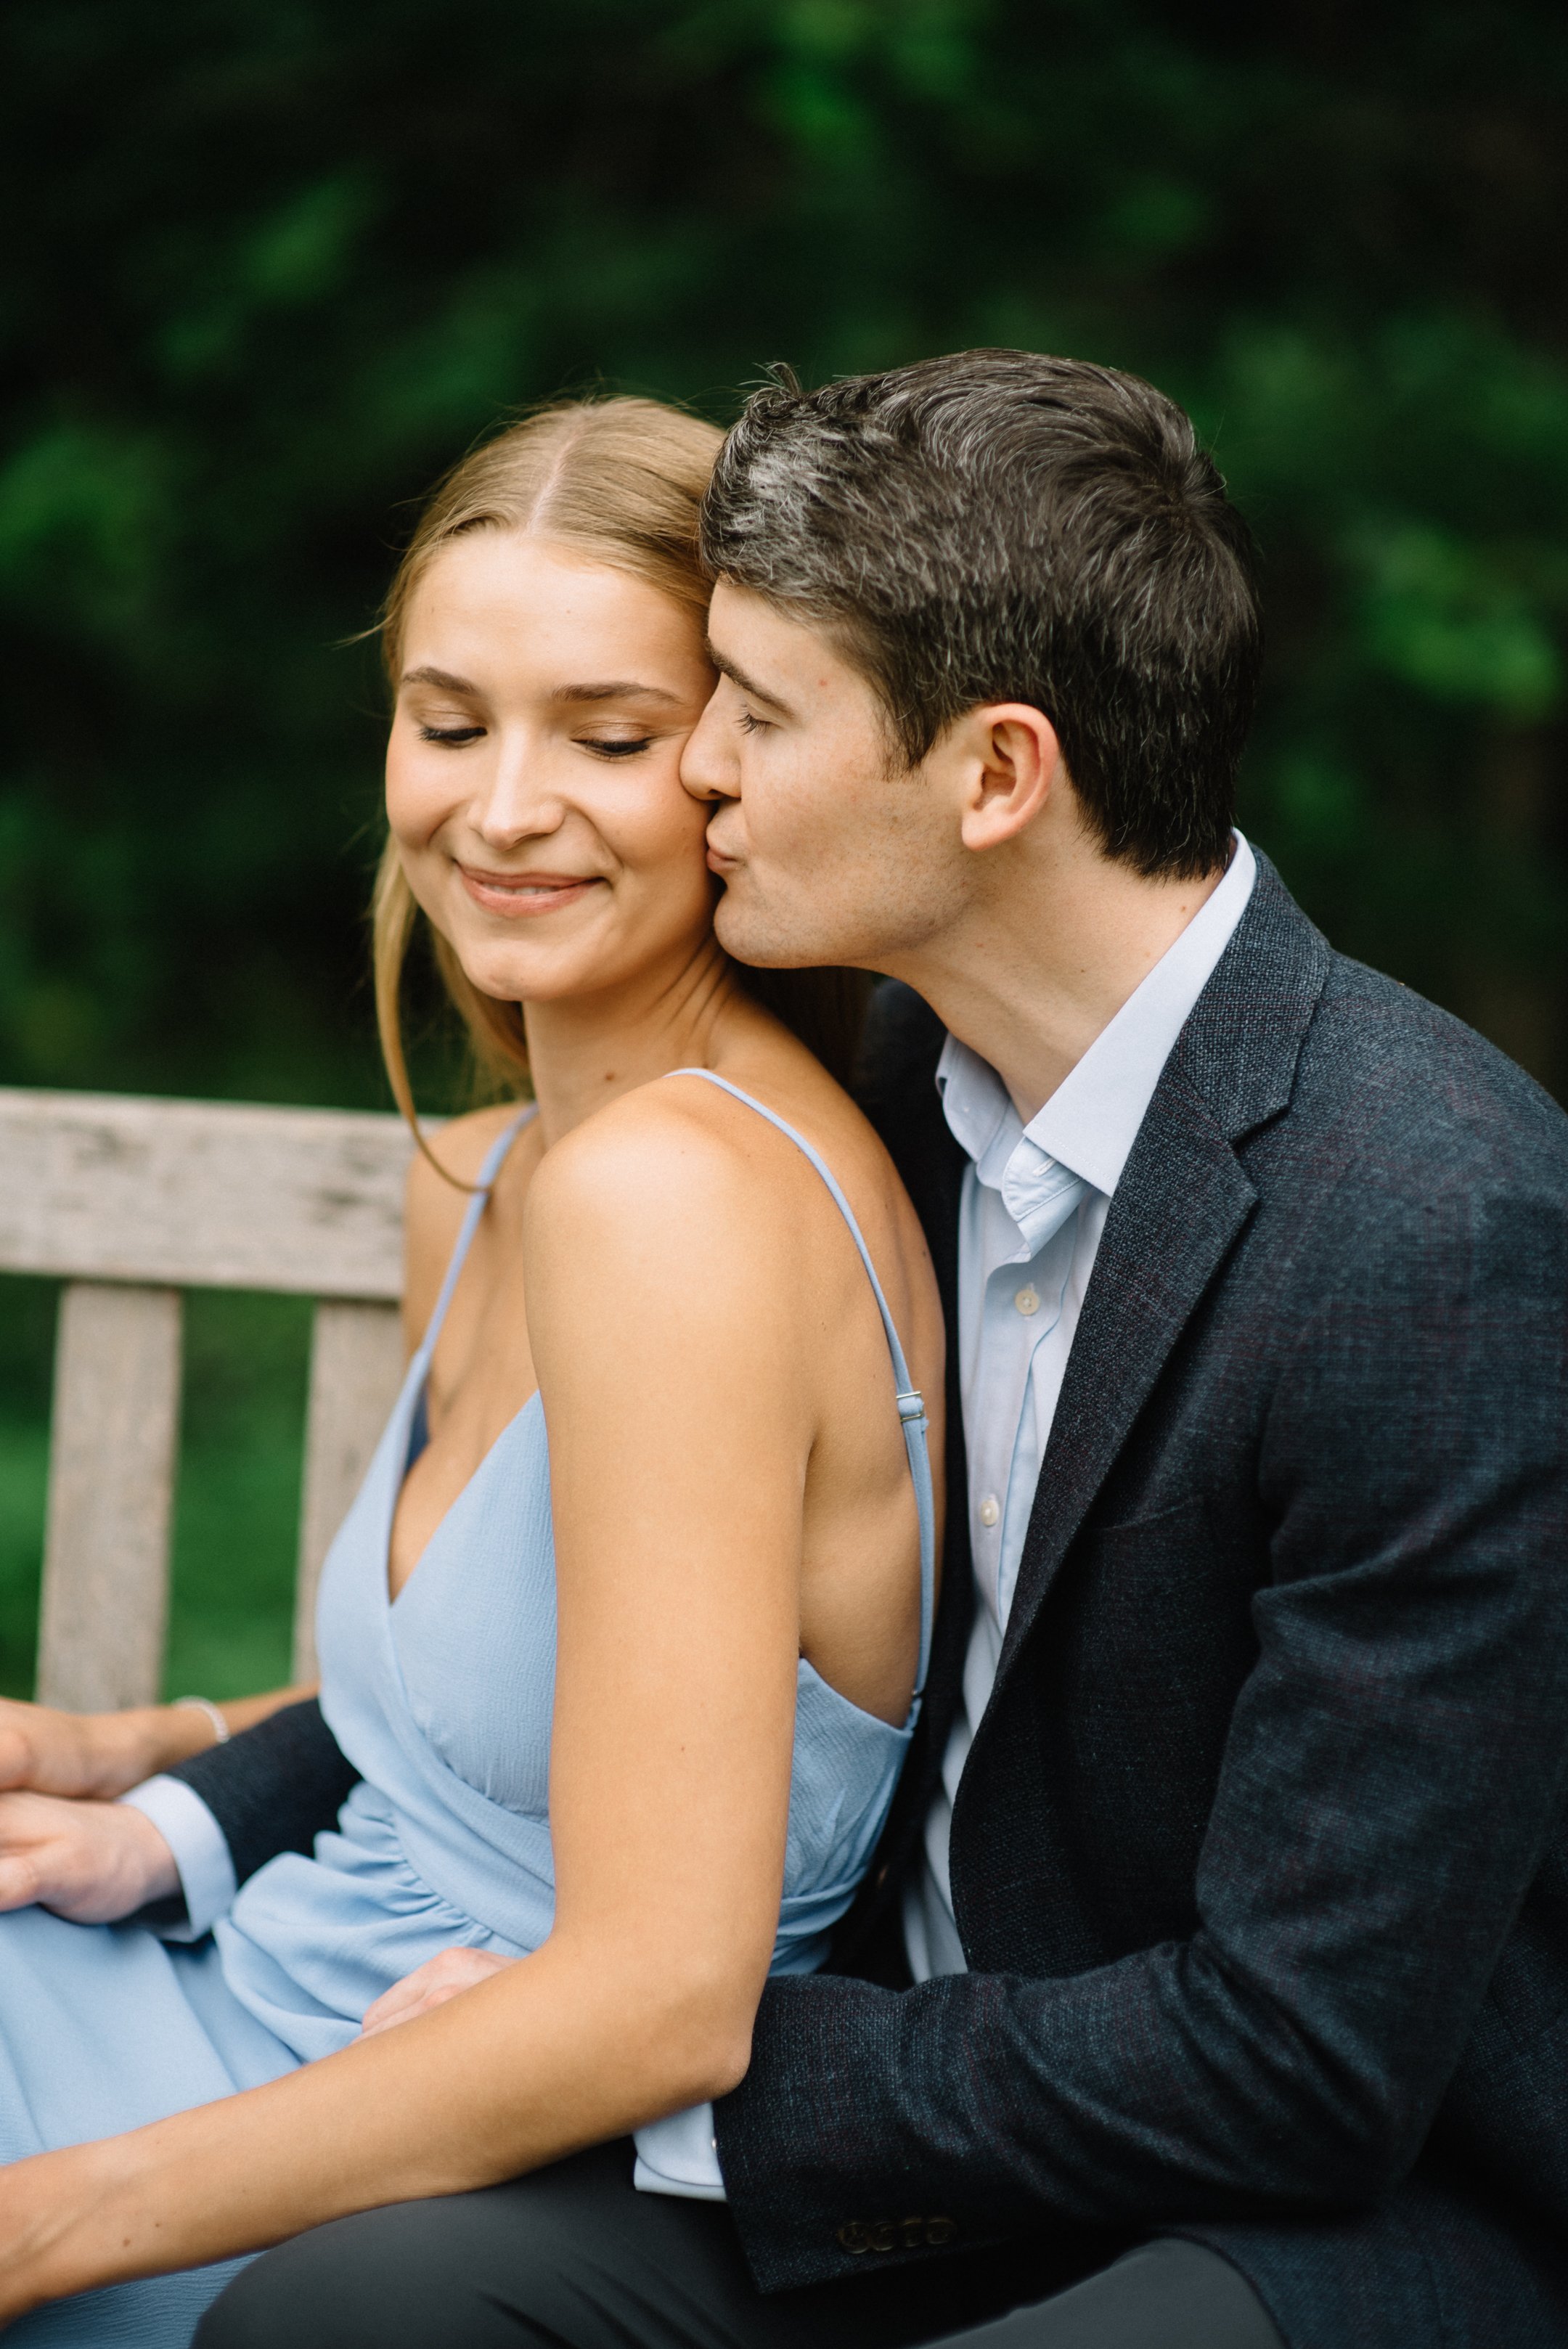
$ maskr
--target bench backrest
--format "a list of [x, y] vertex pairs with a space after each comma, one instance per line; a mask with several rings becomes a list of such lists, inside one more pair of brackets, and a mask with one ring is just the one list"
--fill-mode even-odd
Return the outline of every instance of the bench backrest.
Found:
[[0, 1270], [64, 1278], [56, 1363], [37, 1679], [40, 1701], [84, 1710], [151, 1702], [159, 1691], [167, 1619], [171, 1528], [180, 1425], [182, 1290], [193, 1286], [280, 1291], [315, 1299], [293, 1650], [296, 1678], [313, 1677], [315, 1588], [326, 1550], [358, 1485], [401, 1378], [402, 1191], [411, 1143], [402, 1121], [391, 1115], [0, 1089]]

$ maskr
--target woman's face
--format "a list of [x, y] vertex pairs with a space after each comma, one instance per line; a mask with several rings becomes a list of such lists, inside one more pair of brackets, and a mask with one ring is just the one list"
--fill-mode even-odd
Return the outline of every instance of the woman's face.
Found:
[[448, 544], [424, 572], [407, 616], [387, 768], [388, 816], [412, 892], [480, 991], [497, 999], [539, 1002], [612, 989], [683, 966], [709, 933], [715, 885], [704, 862], [707, 808], [684, 792], [678, 778], [681, 750], [714, 685], [697, 617], [652, 586], [567, 548], [499, 529], [480, 529]]

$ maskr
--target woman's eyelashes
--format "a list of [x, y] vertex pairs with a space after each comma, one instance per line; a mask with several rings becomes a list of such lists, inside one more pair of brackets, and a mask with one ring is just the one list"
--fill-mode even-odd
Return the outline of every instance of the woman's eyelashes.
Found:
[[654, 737], [649, 734], [637, 738], [578, 738], [581, 746], [595, 755], [608, 760], [626, 759], [644, 752], [651, 746]]
[[758, 717], [752, 711], [742, 707], [737, 715], [736, 723], [742, 733], [752, 735], [763, 730], [768, 730], [770, 722]]
[[[471, 721], [455, 721], [446, 724], [426, 720], [418, 722], [417, 730], [421, 740], [451, 749], [460, 748], [483, 738], [489, 730], [485, 726]], [[578, 746], [596, 757], [608, 761], [622, 760], [645, 753], [653, 744], [656, 736], [651, 732], [637, 737], [575, 737]]]
[[483, 736], [485, 730], [483, 727], [475, 725], [461, 725], [441, 727], [422, 722], [419, 728], [420, 739], [427, 742], [442, 744], [451, 747], [460, 747]]

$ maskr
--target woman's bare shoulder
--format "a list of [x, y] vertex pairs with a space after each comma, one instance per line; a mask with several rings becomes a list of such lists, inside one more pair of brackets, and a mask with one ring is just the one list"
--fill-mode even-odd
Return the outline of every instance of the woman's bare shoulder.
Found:
[[889, 1158], [859, 1110], [823, 1075], [820, 1087], [767, 1081], [773, 1071], [748, 1071], [741, 1101], [728, 1089], [686, 1071], [645, 1085], [610, 1103], [552, 1146], [533, 1178], [526, 1214], [541, 1256], [560, 1247], [568, 1257], [577, 1234], [602, 1248], [611, 1229], [630, 1249], [656, 1245], [682, 1259], [733, 1253], [747, 1258], [754, 1277], [776, 1259], [789, 1270], [791, 1292], [808, 1288], [814, 1268], [830, 1278], [826, 1257], [813, 1244], [819, 1226], [839, 1213], [799, 1142], [809, 1143], [873, 1226], [883, 1224], [903, 1195]]
[[750, 1163], [745, 1140], [716, 1110], [718, 1090], [698, 1080], [677, 1075], [643, 1085], [610, 1102], [556, 1143], [541, 1162], [531, 1186], [527, 1214], [533, 1228], [553, 1227], [579, 1215], [607, 1216], [618, 1225], [643, 1230], [702, 1220], [722, 1196], [744, 1182]]

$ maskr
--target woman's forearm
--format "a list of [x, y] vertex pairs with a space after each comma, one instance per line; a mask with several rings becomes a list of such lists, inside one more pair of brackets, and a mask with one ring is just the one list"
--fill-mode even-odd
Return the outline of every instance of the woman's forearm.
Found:
[[[214, 1742], [212, 1721], [202, 1708], [176, 1703], [131, 1709], [120, 1713], [89, 1716], [95, 1747], [101, 1758], [104, 1783], [97, 1791], [110, 1796], [204, 1750]], [[231, 1734], [239, 1734], [288, 1704], [304, 1701], [317, 1692], [315, 1682], [290, 1686], [251, 1696], [221, 1702], [216, 1707]]]
[[1, 2315], [107, 2282], [195, 2265], [266, 2246], [354, 2210], [493, 2184], [732, 2086], [743, 2071], [759, 1979], [737, 1996], [734, 1984], [699, 1981], [630, 1948], [620, 1953], [552, 1944], [434, 2012], [262, 2087], [106, 2142], [37, 2158], [9, 2171], [11, 2261], [0, 2256]]
[[288, 1705], [302, 1702], [317, 1694], [319, 1683], [314, 1682], [294, 1684], [255, 1695], [223, 1701], [217, 1706], [233, 1735], [255, 1725]]
[[[213, 1743], [214, 1726], [205, 1708], [178, 1704], [133, 1707], [108, 1713], [76, 1713], [19, 1701], [0, 1699], [0, 1789], [17, 1789], [69, 1799], [112, 1800], [146, 1778], [192, 1757]], [[216, 1708], [231, 1733], [238, 1733], [279, 1709], [314, 1694], [313, 1684], [290, 1687], [226, 1702]]]

